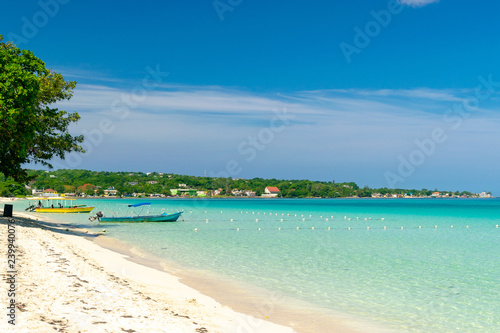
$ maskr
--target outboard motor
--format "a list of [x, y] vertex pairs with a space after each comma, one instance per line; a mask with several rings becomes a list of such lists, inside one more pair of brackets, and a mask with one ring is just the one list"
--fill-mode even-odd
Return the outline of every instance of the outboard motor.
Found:
[[98, 211], [95, 216], [90, 217], [89, 220], [92, 222], [96, 220], [97, 219], [100, 223], [100, 218], [103, 217], [103, 213], [100, 211]]

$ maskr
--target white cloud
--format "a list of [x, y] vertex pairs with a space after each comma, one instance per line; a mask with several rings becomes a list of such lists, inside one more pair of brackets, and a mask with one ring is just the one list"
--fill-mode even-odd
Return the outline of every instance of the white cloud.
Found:
[[[111, 120], [113, 131], [105, 132], [101, 138], [94, 136], [94, 145], [89, 134], [90, 150], [77, 164], [68, 164], [69, 167], [96, 169], [156, 170], [200, 175], [204, 170], [217, 172], [225, 170], [228, 161], [236, 160], [242, 167], [241, 177], [269, 176], [271, 171], [278, 177], [328, 179], [333, 176], [337, 179], [356, 180], [353, 175], [354, 168], [362, 184], [385, 186], [383, 175], [385, 171], [395, 167], [399, 155], [408, 155], [415, 147], [415, 140], [428, 139], [434, 129], [442, 128], [450, 139], [436, 150], [436, 156], [429, 157], [424, 168], [432, 168], [435, 160], [452, 167], [466, 154], [472, 154], [484, 143], [500, 142], [500, 135], [497, 130], [500, 118], [495, 97], [484, 101], [465, 118], [459, 129], [453, 129], [454, 122], [447, 121], [443, 116], [455, 105], [461, 105], [464, 100], [474, 96], [474, 89], [434, 89], [425, 87], [413, 89], [337, 89], [291, 92], [278, 94], [260, 93], [216, 86], [165, 85], [144, 92], [143, 97], [134, 97], [135, 87], [122, 88], [111, 82], [100, 81], [99, 84], [78, 84], [73, 98], [60, 104], [66, 111], [78, 111], [83, 118], [72, 129], [75, 134], [96, 133], [103, 119]], [[247, 154], [242, 154], [238, 148], [250, 138], [269, 131], [271, 119], [275, 116], [274, 110], [284, 109], [295, 118], [281, 131], [275, 132], [271, 138], [265, 137], [265, 148], [257, 151], [255, 159], [249, 162]], [[116, 101], [127, 101], [131, 105], [125, 118], [112, 110]]]
[[433, 3], [439, 2], [439, 0], [399, 0], [400, 5], [401, 4], [410, 6], [415, 7], [422, 7], [427, 5]]

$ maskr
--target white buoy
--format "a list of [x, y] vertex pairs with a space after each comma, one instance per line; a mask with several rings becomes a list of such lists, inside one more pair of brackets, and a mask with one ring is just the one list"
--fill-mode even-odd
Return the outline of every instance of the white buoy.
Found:
[[348, 230], [351, 230], [351, 227], [348, 227]]
[[312, 227], [312, 231], [313, 230], [316, 228]]
[[468, 224], [466, 227], [467, 228], [469, 228]]
[[450, 228], [453, 228], [453, 225], [451, 225]]
[[258, 228], [259, 232], [261, 229], [262, 228]]
[[419, 226], [419, 229], [423, 228], [421, 227], [423, 226]]
[[403, 227], [399, 228], [402, 229], [403, 229]]
[[333, 218], [333, 216], [330, 217]]
[[257, 222], [260, 220], [256, 219], [256, 223]]
[[233, 219], [229, 220], [232, 222], [233, 222]]
[[344, 219], [348, 218], [346, 217], [348, 216], [344, 216]]
[[328, 230], [332, 229], [330, 228], [332, 227], [328, 227]]
[[370, 228], [368, 225], [367, 227], [368, 231]]
[[299, 227], [296, 227], [297, 230], [299, 230]]
[[301, 219], [304, 221], [305, 221], [305, 218]]
[[209, 221], [209, 219], [206, 219], [207, 224]]
[[197, 227], [196, 229], [195, 227], [194, 231], [198, 231]]
[[327, 221], [330, 219], [326, 218], [326, 222]]
[[279, 230], [281, 230], [280, 226], [278, 229]]
[[437, 224], [436, 226], [435, 224], [434, 228], [438, 228]]
[[384, 230], [387, 229], [386, 225], [385, 227], [384, 225]]
[[284, 219], [279, 220], [282, 222], [283, 220]]
[[385, 218], [381, 218], [381, 220], [385, 220]]
[[238, 231], [241, 229], [237, 228], [237, 232]]

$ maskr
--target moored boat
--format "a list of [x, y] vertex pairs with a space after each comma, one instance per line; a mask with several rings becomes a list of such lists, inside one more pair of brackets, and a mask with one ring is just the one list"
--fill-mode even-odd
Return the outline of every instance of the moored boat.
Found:
[[94, 208], [93, 206], [81, 205], [76, 205], [76, 199], [63, 198], [57, 197], [51, 198], [35, 198], [35, 204], [30, 205], [25, 209], [27, 210], [39, 213], [90, 213]]
[[[97, 219], [100, 223], [113, 222], [174, 222], [178, 220], [182, 213], [182, 211], [178, 212], [172, 213], [165, 213], [153, 215], [143, 215], [139, 214], [130, 216], [113, 216], [105, 217], [100, 211], [94, 216], [88, 219], [92, 222]], [[140, 204], [128, 205], [128, 207], [133, 207], [147, 206], [151, 205], [151, 203], [138, 203]]]

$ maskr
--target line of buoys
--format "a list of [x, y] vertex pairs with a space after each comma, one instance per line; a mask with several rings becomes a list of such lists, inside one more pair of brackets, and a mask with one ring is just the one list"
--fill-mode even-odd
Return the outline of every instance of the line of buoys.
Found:
[[[372, 230], [374, 229], [370, 226], [368, 226], [367, 225], [366, 230]], [[409, 229], [407, 227], [401, 226], [399, 229], [401, 230], [405, 229]], [[325, 229], [331, 231], [333, 227], [329, 226]], [[383, 230], [387, 230], [387, 226], [383, 226]], [[350, 227], [347, 227], [347, 230], [351, 230], [354, 228]], [[423, 229], [423, 227], [422, 226], [418, 226], [418, 229]], [[280, 227], [278, 227], [278, 229], [279, 231], [284, 230]], [[294, 229], [299, 230], [301, 229], [301, 227], [297, 227]], [[311, 227], [311, 230], [316, 230], [316, 228], [315, 227]], [[435, 224], [434, 229], [436, 229], [439, 227], [436, 225]], [[198, 228], [196, 228], [192, 230], [194, 231], [198, 231]], [[468, 225], [464, 227], [468, 228], [467, 229], [471, 227]], [[236, 228], [237, 231], [240, 231], [240, 228]], [[451, 224], [450, 228], [454, 228], [453, 224], [452, 226]], [[104, 230], [103, 228], [102, 232], [106, 232], [105, 228]], [[263, 230], [261, 229], [263, 228], [258, 228], [259, 231]], [[494, 226], [497, 228], [500, 226], [496, 225]], [[206, 222], [208, 223], [209, 220], [207, 218]], [[258, 220], [259, 219], [255, 220], [258, 221]]]

